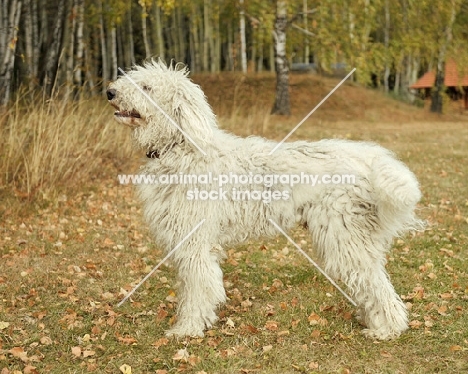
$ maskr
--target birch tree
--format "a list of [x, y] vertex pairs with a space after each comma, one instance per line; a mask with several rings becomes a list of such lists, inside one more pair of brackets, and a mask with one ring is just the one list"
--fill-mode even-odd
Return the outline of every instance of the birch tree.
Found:
[[245, 17], [244, 0], [240, 0], [240, 28], [239, 30], [240, 36], [241, 64], [242, 72], [245, 73], [247, 72], [247, 63], [246, 44]]
[[5, 104], [9, 101], [11, 94], [11, 89], [15, 54], [17, 43], [17, 34], [21, 11], [21, 1], [17, 0], [2, 0], [0, 4], [3, 13], [0, 19], [0, 30], [3, 30], [0, 34], [0, 99], [0, 104]]
[[287, 2], [284, 0], [278, 0], [277, 3], [276, 17], [273, 34], [274, 42], [276, 79], [277, 79], [275, 102], [271, 112], [272, 114], [289, 115], [290, 113], [289, 77], [289, 68], [286, 53], [286, 32], [288, 23], [287, 14]]

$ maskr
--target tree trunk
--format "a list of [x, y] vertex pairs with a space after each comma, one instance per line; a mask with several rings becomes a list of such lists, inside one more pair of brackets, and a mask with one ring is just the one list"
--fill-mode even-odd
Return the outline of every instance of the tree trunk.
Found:
[[139, 3], [142, 7], [141, 12], [142, 32], [143, 42], [145, 50], [145, 58], [149, 58], [151, 54], [148, 38], [147, 27], [147, 18], [148, 16], [145, 1], [139, 1]]
[[444, 64], [442, 64], [442, 68], [441, 69], [437, 69], [435, 81], [435, 85], [432, 91], [432, 97], [430, 109], [431, 112], [442, 113], [443, 109], [443, 97], [444, 79], [444, 75], [443, 68]]
[[385, 0], [384, 11], [385, 9], [385, 19], [384, 36], [385, 58], [384, 82], [384, 90], [387, 94], [389, 90], [390, 63], [390, 58], [389, 54], [390, 54], [389, 48], [390, 32], [390, 17], [389, 0]]
[[77, 6], [76, 1], [71, 0], [69, 6], [66, 13], [70, 15], [65, 18], [65, 23], [63, 41], [63, 47], [65, 51], [65, 60], [66, 58], [65, 67], [65, 72], [61, 72], [62, 77], [65, 76], [65, 89], [66, 91], [64, 96], [67, 101], [71, 97], [73, 92], [73, 82], [74, 60], [75, 35], [76, 29], [76, 22]]
[[263, 53], [264, 43], [264, 38], [265, 28], [262, 26], [261, 25], [259, 31], [260, 39], [259, 37], [258, 51], [259, 57], [258, 55], [257, 70], [258, 72], [262, 72], [263, 70], [263, 61], [264, 57]]
[[84, 0], [76, 0], [77, 12], [76, 42], [76, 60], [74, 76], [74, 83], [76, 87], [82, 87], [82, 81], [83, 62], [84, 48]]
[[51, 96], [53, 91], [56, 76], [58, 69], [59, 57], [59, 52], [61, 49], [61, 45], [63, 30], [63, 24], [64, 16], [66, 5], [66, 0], [60, 0], [58, 6], [57, 15], [55, 19], [55, 24], [51, 42], [47, 51], [47, 56], [46, 56], [44, 72], [42, 80], [45, 92], [47, 96]]
[[215, 1], [215, 4], [211, 3], [211, 14], [210, 14], [212, 22], [211, 28], [212, 30], [212, 38], [210, 38], [210, 71], [215, 72], [219, 71], [220, 63], [220, 41], [219, 18], [219, 6]]
[[171, 22], [170, 33], [171, 41], [170, 45], [172, 46], [172, 56], [178, 61], [180, 61], [180, 53], [179, 49], [180, 45], [178, 41], [178, 34], [177, 30], [178, 26], [176, 16], [176, 9], [173, 9], [171, 15]]
[[212, 36], [212, 31], [210, 23], [210, 13], [211, 0], [204, 0], [204, 32], [203, 55], [203, 67], [204, 71], [210, 70], [210, 57], [211, 53], [210, 48]]
[[252, 27], [252, 33], [251, 38], [252, 42], [251, 55], [251, 59], [249, 64], [248, 62], [248, 71], [255, 72], [256, 66], [257, 51], [258, 43], [258, 29]]
[[245, 73], [247, 72], [247, 66], [246, 45], [245, 24], [245, 23], [244, 0], [240, 0], [240, 38], [241, 60], [241, 64], [242, 72]]
[[180, 7], [176, 7], [177, 29], [178, 34], [179, 54], [179, 61], [186, 61], [187, 58], [186, 53], [186, 44], [184, 30], [185, 30], [184, 26], [184, 18], [182, 14], [182, 11]]
[[35, 66], [37, 57], [34, 56], [33, 25], [33, 19], [34, 15], [31, 0], [25, 0], [24, 7], [26, 8], [24, 21], [25, 23], [25, 51], [26, 79], [30, 90], [34, 89], [33, 88], [33, 84], [35, 75], [33, 72], [33, 67]]
[[288, 22], [287, 19], [287, 5], [285, 0], [277, 0], [277, 10], [274, 30], [273, 34], [275, 47], [275, 61], [277, 81], [275, 102], [271, 112], [272, 114], [289, 115], [290, 111], [289, 82], [289, 70], [286, 52], [286, 31]]
[[[133, 65], [135, 64], [134, 43], [133, 34], [132, 13], [132, 8], [130, 5], [127, 17], [127, 29], [128, 47], [126, 48], [127, 52], [127, 57], [126, 62], [125, 62], [127, 66]], [[157, 4], [152, 5], [156, 8], [157, 8]]]
[[104, 94], [107, 89], [108, 81], [110, 75], [109, 70], [108, 58], [107, 53], [107, 45], [105, 31], [105, 27], [103, 15], [104, 10], [101, 2], [100, 6], [101, 10], [100, 17], [100, 23], [99, 27], [100, 35], [101, 62], [102, 66], [102, 74], [101, 72], [102, 80], [102, 91]]
[[112, 24], [111, 29], [110, 35], [111, 59], [111, 69], [112, 74], [111, 76], [111, 80], [116, 80], [118, 75], [118, 64], [117, 51], [116, 28], [115, 24]]
[[456, 15], [456, 10], [454, 2], [452, 2], [452, 7], [449, 21], [445, 29], [445, 39], [440, 47], [439, 52], [437, 63], [437, 69], [436, 74], [435, 85], [432, 91], [432, 99], [430, 108], [431, 112], [442, 113], [443, 111], [443, 100], [444, 82], [444, 78], [445, 62], [447, 49], [452, 39], [452, 30]]
[[152, 5], [154, 5], [154, 13], [156, 28], [157, 41], [158, 49], [158, 53], [159, 57], [163, 60], [165, 60], [165, 52], [163, 34], [161, 16], [161, 10], [158, 4], [158, 2], [156, 2]]
[[2, 11], [6, 11], [1, 20], [2, 26], [1, 31], [6, 34], [6, 38], [2, 38], [3, 49], [0, 52], [1, 62], [0, 69], [0, 104], [5, 105], [10, 100], [15, 54], [17, 42], [17, 36], [18, 28], [21, 12], [21, 1], [15, 0], [10, 2], [9, 9], [4, 9], [9, 5], [5, 3]]
[[199, 10], [196, 4], [193, 1], [192, 5], [191, 30], [190, 35], [191, 33], [191, 42], [192, 40], [191, 47], [192, 51], [191, 52], [192, 67], [191, 68], [192, 72], [196, 72], [200, 71], [201, 67], [200, 54], [200, 43], [198, 25], [200, 17], [199, 16]]
[[232, 23], [233, 22], [229, 21], [227, 27], [227, 56], [226, 61], [227, 59], [227, 65], [226, 70], [232, 71], [234, 70], [233, 45], [234, 47], [233, 40], [233, 32]]
[[274, 72], [276, 67], [275, 58], [275, 49], [274, 44], [276, 43], [270, 43], [269, 52], [270, 71], [270, 72]]
[[[304, 55], [303, 59], [305, 64], [308, 64], [309, 62], [310, 47], [309, 46], [309, 38], [307, 34], [305, 34], [304, 37]], [[308, 31], [308, 20], [307, 16], [308, 8], [307, 0], [303, 0], [303, 20], [304, 30]]]

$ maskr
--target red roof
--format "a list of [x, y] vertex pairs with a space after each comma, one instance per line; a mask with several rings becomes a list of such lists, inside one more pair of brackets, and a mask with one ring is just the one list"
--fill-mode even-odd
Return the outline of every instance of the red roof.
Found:
[[[444, 86], [449, 87], [468, 86], [468, 75], [464, 76], [463, 79], [459, 79], [458, 70], [456, 64], [453, 60], [446, 61], [445, 67]], [[434, 86], [435, 80], [435, 71], [430, 71], [425, 73], [421, 78], [409, 87], [414, 89], [423, 88], [430, 88]]]

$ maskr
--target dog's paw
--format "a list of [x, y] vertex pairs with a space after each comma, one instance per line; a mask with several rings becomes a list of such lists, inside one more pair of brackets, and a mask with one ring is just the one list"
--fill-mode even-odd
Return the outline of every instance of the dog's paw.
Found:
[[190, 337], [204, 337], [203, 327], [201, 327], [195, 324], [185, 323], [179, 323], [181, 322], [174, 324], [174, 327], [166, 331], [165, 334], [168, 337], [173, 337], [177, 338], [189, 336]]
[[394, 339], [399, 337], [402, 331], [398, 331], [390, 329], [385, 328], [381, 328], [376, 330], [372, 329], [366, 329], [362, 330], [362, 334], [367, 337], [372, 339], [383, 340], [389, 340]]

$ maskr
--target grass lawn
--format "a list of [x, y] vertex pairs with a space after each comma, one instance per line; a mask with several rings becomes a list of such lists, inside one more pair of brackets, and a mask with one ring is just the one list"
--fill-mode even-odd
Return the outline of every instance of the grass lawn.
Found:
[[[294, 134], [291, 140], [335, 137], [374, 141], [394, 151], [417, 174], [423, 193], [418, 215], [430, 223], [426, 231], [397, 239], [388, 257], [388, 269], [393, 283], [409, 309], [411, 328], [396, 340], [381, 342], [364, 338], [353, 307], [281, 236], [226, 249], [228, 257], [223, 267], [229, 301], [220, 309], [220, 321], [202, 338], [166, 339], [163, 331], [173, 324], [177, 299], [173, 268], [163, 265], [122, 307], [115, 306], [126, 292], [139, 282], [164, 256], [152, 239], [142, 219], [141, 206], [135, 197], [133, 186], [118, 185], [116, 174], [136, 172], [142, 155], [133, 152], [130, 161], [120, 163], [113, 160], [103, 162], [101, 173], [56, 188], [53, 193], [32, 198], [11, 193], [6, 185], [0, 191], [0, 374], [37, 373], [159, 373], [461, 373], [468, 372], [468, 155], [468, 122], [466, 114], [443, 119], [393, 101], [374, 92], [347, 85]], [[219, 113], [222, 127], [242, 135], [256, 133], [280, 141], [320, 99], [310, 96], [306, 80], [292, 81], [294, 116], [287, 118], [269, 117], [267, 104], [258, 104], [248, 112], [249, 100], [240, 93], [247, 89], [251, 102], [265, 83], [259, 79], [253, 83], [240, 82], [234, 97], [225, 98], [230, 105], [237, 99], [236, 106], [228, 110], [222, 102], [214, 101], [215, 111]], [[313, 249], [306, 232], [299, 228], [291, 233], [292, 238], [313, 256]], [[213, 87], [213, 77], [199, 77], [203, 87]], [[332, 86], [329, 80], [321, 80], [322, 98]], [[112, 111], [109, 107], [109, 126], [119, 126], [112, 122]], [[208, 97], [217, 93], [206, 88]]]

